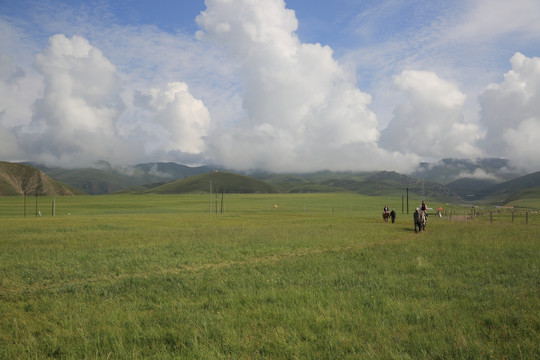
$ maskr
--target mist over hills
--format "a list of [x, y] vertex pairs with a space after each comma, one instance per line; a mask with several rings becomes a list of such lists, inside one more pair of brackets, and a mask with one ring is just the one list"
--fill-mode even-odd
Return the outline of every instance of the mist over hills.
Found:
[[154, 185], [161, 185], [167, 182], [212, 171], [214, 169], [206, 166], [191, 167], [170, 162], [148, 163], [139, 164], [134, 166], [116, 167], [112, 167], [108, 162], [98, 162], [95, 167], [89, 168], [72, 169], [60, 168], [50, 168], [37, 164], [28, 163], [40, 169], [56, 180], [68, 184], [85, 192], [90, 195], [108, 194], [123, 190], [132, 187]]
[[[524, 174], [510, 167], [508, 161], [501, 159], [443, 159], [435, 163], [422, 163], [415, 172], [409, 175], [401, 174], [394, 171], [362, 172], [342, 171], [344, 172], [322, 171], [312, 173], [282, 174], [263, 172], [237, 173], [214, 166], [202, 166], [194, 167], [168, 162], [147, 163], [115, 168], [105, 162], [98, 163], [92, 168], [75, 169], [53, 168], [32, 164], [57, 181], [90, 195], [120, 192], [137, 193], [182, 193], [198, 191], [209, 192], [209, 182], [213, 179], [215, 187], [227, 192], [292, 193], [350, 191], [373, 196], [402, 196], [406, 191], [427, 198], [435, 198], [451, 202], [463, 201], [501, 203], [520, 196], [536, 196], [537, 192], [529, 189], [540, 188], [540, 173]], [[1, 195], [15, 195], [21, 193], [4, 187]]]
[[509, 161], [505, 159], [497, 158], [461, 159], [446, 158], [433, 163], [420, 163], [416, 170], [409, 175], [413, 177], [421, 178], [443, 184], [447, 184], [462, 178], [482, 180], [489, 180], [493, 183], [498, 183], [510, 180], [528, 174], [511, 166]]

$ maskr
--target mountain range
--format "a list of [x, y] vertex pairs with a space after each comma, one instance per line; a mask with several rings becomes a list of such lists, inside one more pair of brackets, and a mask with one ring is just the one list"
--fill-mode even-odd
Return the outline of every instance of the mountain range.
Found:
[[14, 163], [0, 161], [0, 196], [20, 195], [29, 196], [40, 196], [44, 195], [55, 196], [63, 196], [84, 195], [84, 192], [74, 187], [62, 183], [53, 179], [42, 171], [29, 165]]
[[[535, 196], [540, 193], [540, 172], [524, 174], [512, 168], [505, 159], [444, 159], [438, 162], [430, 164], [422, 163], [415, 172], [409, 175], [400, 174], [393, 171], [365, 172], [339, 172], [325, 171], [303, 174], [279, 174], [263, 172], [240, 173], [209, 166], [192, 167], [169, 162], [144, 163], [129, 167], [114, 168], [105, 162], [98, 163], [95, 167], [78, 169], [52, 168], [30, 163], [20, 164], [0, 162], [0, 195], [18, 195], [32, 192], [41, 183], [40, 193], [75, 195], [85, 193], [90, 195], [119, 193], [172, 193], [209, 192], [209, 183], [213, 182], [214, 191], [245, 193], [274, 193], [325, 192], [348, 191], [374, 196], [401, 196], [407, 192], [426, 198], [436, 198], [441, 201], [455, 202], [503, 204], [510, 200], [514, 201], [519, 200], [520, 196]], [[21, 180], [30, 175], [32, 180]], [[58, 185], [65, 184], [65, 188]]]

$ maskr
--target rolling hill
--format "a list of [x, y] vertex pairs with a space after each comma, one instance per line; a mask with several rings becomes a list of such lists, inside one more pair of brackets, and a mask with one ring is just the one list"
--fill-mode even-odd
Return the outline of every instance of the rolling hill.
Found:
[[114, 168], [105, 162], [100, 162], [93, 168], [68, 169], [64, 168], [50, 168], [40, 165], [30, 164], [39, 168], [53, 178], [61, 182], [81, 190], [91, 195], [107, 194], [117, 192], [126, 189], [151, 184], [162, 183], [186, 177], [211, 171], [212, 169], [206, 166], [196, 167], [190, 167], [173, 163], [146, 163], [133, 166]]
[[537, 188], [540, 188], [540, 171], [539, 171], [502, 183], [492, 186], [487, 189], [483, 199], [486, 202], [496, 204], [508, 204], [508, 203], [524, 197], [536, 196], [538, 193]]
[[497, 185], [497, 181], [488, 179], [462, 178], [451, 182], [446, 185], [449, 189], [458, 194], [461, 198], [466, 199], [471, 199], [478, 200], [488, 195], [490, 191], [489, 189], [494, 186]]
[[283, 175], [260, 177], [271, 183], [284, 192], [325, 192], [348, 191], [371, 196], [400, 196], [406, 193], [407, 189], [414, 194], [448, 200], [455, 200], [459, 198], [455, 193], [443, 185], [433, 182], [420, 180], [415, 178], [392, 171], [368, 172], [320, 172], [311, 174]]
[[525, 190], [513, 195], [505, 200], [504, 205], [511, 205], [515, 207], [528, 208], [538, 208], [538, 203], [540, 199], [540, 187], [536, 187]]
[[[478, 159], [474, 160], [445, 159], [433, 164], [422, 164], [419, 170], [411, 176], [400, 174], [393, 171], [367, 172], [333, 171], [320, 171], [312, 173], [277, 174], [264, 172], [247, 175], [223, 171], [216, 172], [210, 166], [191, 167], [169, 162], [148, 163], [114, 169], [106, 161], [95, 165], [99, 168], [71, 169], [39, 167], [48, 175], [57, 181], [91, 194], [128, 193], [144, 193], [149, 192], [164, 193], [209, 192], [209, 182], [213, 180], [213, 188], [232, 193], [271, 193], [275, 192], [288, 193], [331, 192], [349, 191], [371, 196], [401, 196], [408, 190], [410, 194], [452, 202], [470, 201], [481, 204], [504, 204], [510, 201], [514, 202], [527, 197], [534, 196], [538, 193], [529, 189], [540, 188], [540, 174], [535, 173], [519, 177], [516, 172], [512, 172], [507, 161], [503, 159]], [[1, 180], [4, 194], [20, 194], [22, 189], [6, 185], [14, 181]], [[430, 181], [431, 178], [438, 178], [447, 182]], [[447, 180], [457, 177], [453, 182]]]
[[42, 171], [34, 167], [28, 165], [8, 162], [0, 162], [0, 196], [10, 196], [25, 195], [32, 196], [36, 195], [43, 196], [62, 196], [85, 195], [83, 191], [64, 184], [52, 179]]
[[147, 193], [170, 194], [175, 194], [197, 192], [209, 192], [211, 182], [212, 192], [237, 193], [275, 193], [279, 192], [277, 188], [270, 184], [260, 180], [253, 178], [228, 172], [215, 171], [209, 173], [201, 174], [178, 180], [162, 185], [146, 191]]

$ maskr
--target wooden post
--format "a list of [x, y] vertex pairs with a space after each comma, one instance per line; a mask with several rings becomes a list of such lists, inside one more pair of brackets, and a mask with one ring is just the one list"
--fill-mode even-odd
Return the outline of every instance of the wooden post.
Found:
[[512, 223], [514, 223], [514, 211], [513, 210], [511, 211], [512, 217]]
[[490, 211], [490, 222], [493, 223], [493, 213], [494, 212]]
[[526, 212], [526, 224], [528, 224], [528, 216], [529, 212], [527, 210]]
[[406, 190], [407, 202], [407, 214], [409, 214], [409, 191], [408, 186]]
[[222, 194], [221, 201], [221, 207], [220, 211], [222, 215], [224, 212], [224, 190], [222, 187], [222, 192], [221, 196]]
[[212, 211], [212, 182], [210, 179], [209, 188], [209, 212], [211, 215]]

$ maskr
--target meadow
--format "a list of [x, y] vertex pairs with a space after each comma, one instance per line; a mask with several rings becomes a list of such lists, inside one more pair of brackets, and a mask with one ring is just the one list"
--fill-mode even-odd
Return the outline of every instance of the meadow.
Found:
[[[470, 221], [453, 221], [430, 216], [426, 232], [414, 233], [411, 215], [401, 214], [402, 198], [365, 197], [357, 194], [337, 193], [329, 194], [227, 194], [209, 199], [208, 194], [56, 197], [53, 217], [52, 198], [27, 198], [27, 217], [23, 217], [23, 200], [19, 197], [0, 198], [0, 358], [4, 359], [176, 359], [540, 359], [540, 215], [531, 214], [527, 225], [520, 216], [512, 224], [504, 213], [497, 213], [494, 223], [486, 215]], [[399, 213], [395, 224], [381, 222], [381, 210], [387, 202]], [[445, 209], [461, 213], [467, 210], [442, 204]], [[411, 210], [420, 201], [410, 198]], [[36, 207], [43, 215], [35, 217]], [[434, 208], [440, 204], [427, 201]]]

